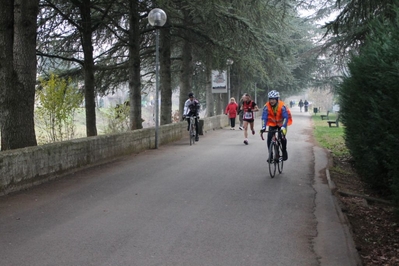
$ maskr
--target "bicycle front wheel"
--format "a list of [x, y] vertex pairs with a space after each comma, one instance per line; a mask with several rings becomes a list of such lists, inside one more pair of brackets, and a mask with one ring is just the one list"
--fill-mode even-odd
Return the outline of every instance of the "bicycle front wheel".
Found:
[[192, 134], [191, 135], [192, 143], [195, 144], [195, 140], [196, 134], [195, 124], [193, 122], [192, 127]]
[[275, 145], [276, 151], [276, 157], [278, 166], [278, 170], [280, 174], [282, 173], [283, 169], [283, 163], [284, 165], [283, 156], [282, 147], [281, 143], [278, 143], [278, 146], [277, 144]]
[[274, 141], [272, 141], [270, 145], [269, 150], [268, 158], [267, 162], [269, 166], [269, 173], [272, 179], [273, 178], [274, 178], [276, 171], [276, 163], [274, 159], [274, 154], [273, 154], [276, 148], [275, 147], [276, 145]]
[[194, 144], [195, 144], [195, 126], [192, 120], [190, 120], [189, 132], [189, 136], [190, 146]]

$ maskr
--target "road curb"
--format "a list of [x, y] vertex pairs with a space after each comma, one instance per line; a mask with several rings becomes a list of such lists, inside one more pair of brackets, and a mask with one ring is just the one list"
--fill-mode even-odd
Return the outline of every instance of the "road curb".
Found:
[[356, 266], [361, 266], [362, 262], [359, 254], [356, 248], [353, 238], [353, 230], [348, 218], [346, 214], [342, 211], [343, 207], [339, 200], [335, 195], [336, 191], [337, 193], [337, 188], [334, 182], [331, 178], [330, 173], [328, 168], [326, 168], [326, 175], [328, 183], [333, 199], [333, 200], [338, 217], [342, 224], [347, 241], [347, 245], [350, 250], [352, 250], [351, 254], [353, 255], [353, 258]]
[[334, 193], [337, 189], [337, 188], [334, 182], [331, 178], [330, 173], [328, 167], [326, 170], [326, 175], [329, 187], [333, 194], [334, 194]]

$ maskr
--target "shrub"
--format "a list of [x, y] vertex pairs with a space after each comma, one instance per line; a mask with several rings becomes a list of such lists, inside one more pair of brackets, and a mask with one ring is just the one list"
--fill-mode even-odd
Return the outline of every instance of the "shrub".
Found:
[[129, 126], [129, 122], [130, 106], [127, 104], [117, 104], [115, 107], [111, 106], [111, 107], [104, 110], [104, 114], [107, 119], [107, 125], [105, 129], [104, 128], [104, 133], [108, 134], [111, 133], [116, 133], [125, 132], [130, 130]]
[[36, 92], [36, 100], [35, 119], [36, 125], [41, 131], [37, 134], [39, 139], [38, 143], [45, 143], [61, 141], [74, 138], [74, 117], [75, 111], [81, 104], [83, 100], [83, 95], [76, 86], [74, 86], [70, 79], [66, 80], [58, 77], [57, 75], [51, 74], [49, 79], [47, 80], [40, 78], [39, 79], [41, 87]]
[[383, 23], [377, 23], [371, 27], [372, 31], [364, 46], [360, 50], [358, 55], [352, 56], [351, 61], [348, 65], [349, 73], [339, 87], [341, 106], [342, 119], [346, 126], [345, 135], [346, 143], [355, 161], [355, 166], [366, 182], [375, 188], [383, 190], [389, 190], [395, 201], [399, 203], [399, 157], [397, 153], [399, 146], [399, 134], [395, 127], [399, 124], [399, 109], [397, 105], [399, 101], [399, 52], [398, 48], [399, 38], [399, 31], [397, 24]]

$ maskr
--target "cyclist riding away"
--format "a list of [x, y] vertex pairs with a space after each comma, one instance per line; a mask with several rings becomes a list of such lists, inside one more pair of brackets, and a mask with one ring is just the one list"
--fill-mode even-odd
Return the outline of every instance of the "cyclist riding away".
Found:
[[[196, 116], [195, 120], [195, 124], [196, 132], [195, 141], [199, 141], [199, 135], [198, 137], [199, 130], [198, 123], [200, 107], [200, 104], [198, 100], [194, 98], [194, 95], [191, 91], [188, 95], [189, 99], [184, 103], [183, 119], [187, 118], [185, 117]], [[188, 125], [187, 130], [189, 130], [190, 119], [187, 119]]]
[[290, 110], [286, 108], [283, 101], [279, 100], [280, 96], [279, 91], [271, 90], [268, 95], [269, 101], [265, 105], [263, 109], [262, 118], [262, 126], [261, 133], [265, 132], [268, 126], [268, 130], [267, 145], [269, 149], [274, 132], [273, 131], [280, 129], [279, 133], [279, 137], [281, 140], [283, 152], [283, 159], [284, 161], [288, 159], [286, 133], [287, 135], [287, 126], [292, 124], [292, 118]]

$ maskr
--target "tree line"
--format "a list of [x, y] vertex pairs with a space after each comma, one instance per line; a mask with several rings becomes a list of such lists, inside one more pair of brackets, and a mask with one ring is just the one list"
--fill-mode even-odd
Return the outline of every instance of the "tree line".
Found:
[[226, 60], [231, 59], [234, 63], [231, 67], [231, 96], [239, 97], [243, 92], [252, 91], [256, 83], [258, 96], [264, 102], [268, 90], [277, 89], [287, 96], [306, 88], [315, 78], [314, 73], [320, 63], [318, 59], [318, 50], [312, 39], [315, 30], [310, 21], [300, 17], [298, 13], [299, 8], [306, 8], [310, 6], [299, 1], [261, 0], [246, 1], [232, 0], [195, 0], [191, 1], [171, 0], [148, 1], [114, 0], [3, 0], [0, 5], [0, 106], [1, 150], [7, 150], [37, 145], [34, 126], [35, 93], [40, 89], [38, 79], [50, 78], [52, 74], [74, 80], [79, 86], [84, 97], [87, 136], [97, 136], [95, 96], [113, 93], [122, 84], [129, 83], [130, 119], [130, 130], [142, 129], [141, 108], [142, 92], [154, 87], [155, 41], [154, 27], [150, 26], [147, 18], [149, 11], [156, 7], [163, 9], [167, 15], [167, 23], [160, 30], [160, 60], [161, 124], [172, 123], [172, 109], [171, 98], [173, 90], [180, 88], [180, 111], [189, 91], [193, 91], [206, 105], [207, 117], [221, 113], [227, 99], [220, 99], [211, 93], [211, 70], [226, 70]]
[[399, 112], [397, 107], [399, 100], [399, 50], [398, 46], [399, 38], [399, 2], [392, 0], [383, 1], [366, 0], [362, 1], [336, 1], [336, 6], [340, 11], [336, 18], [324, 26], [331, 37], [326, 45], [334, 49], [336, 57], [346, 62], [341, 81], [336, 87], [340, 101], [342, 117], [345, 127], [345, 136], [346, 144], [350, 151], [354, 166], [366, 184], [380, 192], [383, 196], [392, 200], [395, 204], [399, 206], [399, 163], [397, 154], [399, 147], [399, 134], [395, 126], [399, 121]]

